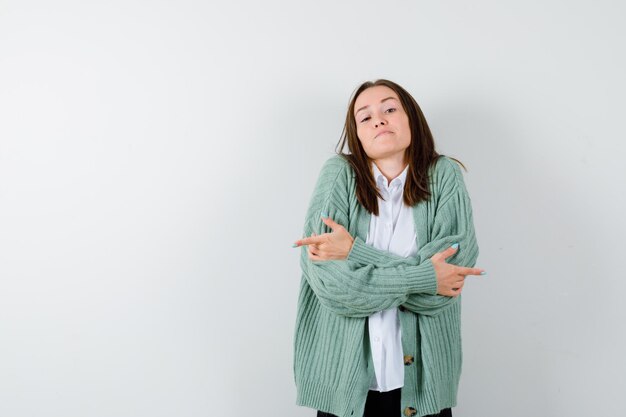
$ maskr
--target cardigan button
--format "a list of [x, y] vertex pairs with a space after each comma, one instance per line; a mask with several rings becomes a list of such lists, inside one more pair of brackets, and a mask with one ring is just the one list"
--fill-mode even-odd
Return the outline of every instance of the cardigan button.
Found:
[[411, 417], [416, 415], [417, 413], [416, 409], [412, 407], [406, 407], [404, 411], [404, 415], [407, 417]]
[[404, 355], [404, 365], [407, 366], [413, 364], [414, 360], [414, 357], [411, 355]]

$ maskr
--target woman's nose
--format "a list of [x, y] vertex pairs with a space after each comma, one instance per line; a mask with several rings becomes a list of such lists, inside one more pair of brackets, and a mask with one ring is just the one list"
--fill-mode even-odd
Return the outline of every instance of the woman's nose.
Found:
[[379, 122], [374, 125], [377, 127], [380, 125], [385, 125], [385, 124], [384, 120], [380, 120]]

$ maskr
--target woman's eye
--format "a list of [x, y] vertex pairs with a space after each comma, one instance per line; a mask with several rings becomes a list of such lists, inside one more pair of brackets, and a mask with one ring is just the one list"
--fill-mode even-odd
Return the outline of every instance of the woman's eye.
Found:
[[396, 109], [395, 108], [391, 108], [386, 111], [396, 111]]
[[360, 121], [363, 122], [369, 119], [371, 117], [368, 116], [366, 117], [365, 118]]

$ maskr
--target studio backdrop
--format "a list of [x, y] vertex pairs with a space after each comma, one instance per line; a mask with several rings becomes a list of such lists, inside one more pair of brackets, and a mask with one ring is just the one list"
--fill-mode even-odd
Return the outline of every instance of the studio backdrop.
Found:
[[419, 103], [429, 124], [439, 153], [459, 159], [468, 169], [462, 173], [471, 197], [480, 255], [476, 265], [489, 271], [487, 276], [467, 276], [462, 305], [463, 366], [455, 417], [626, 415], [622, 394], [626, 385], [625, 280], [623, 274], [626, 200], [625, 55], [624, 2], [607, 0], [585, 1], [313, 1], [5, 1], [0, 1], [0, 417], [186, 417], [234, 415], [312, 417], [316, 411], [297, 406], [293, 372], [293, 342], [297, 297], [301, 276], [299, 250], [290, 245], [302, 235], [307, 207], [323, 163], [336, 152], [351, 95], [361, 82], [385, 77], [405, 87]]

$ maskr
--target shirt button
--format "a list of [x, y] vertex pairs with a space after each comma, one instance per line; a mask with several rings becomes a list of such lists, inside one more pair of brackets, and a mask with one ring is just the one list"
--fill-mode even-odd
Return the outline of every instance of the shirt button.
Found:
[[411, 355], [404, 355], [404, 365], [407, 366], [413, 364], [414, 360], [413, 356]]
[[416, 409], [412, 407], [406, 407], [404, 410], [404, 415], [407, 417], [411, 417], [416, 415], [417, 413]]
[[380, 337], [376, 336], [375, 338], [374, 336], [374, 341], [376, 342], [380, 342]]

